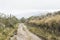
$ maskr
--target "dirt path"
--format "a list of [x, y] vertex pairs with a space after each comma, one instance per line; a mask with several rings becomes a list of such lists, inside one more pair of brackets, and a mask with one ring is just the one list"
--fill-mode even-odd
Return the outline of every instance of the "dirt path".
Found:
[[26, 26], [22, 23], [20, 24], [19, 25], [17, 31], [17, 35], [13, 35], [15, 36], [10, 39], [12, 40], [42, 40], [34, 34], [29, 31]]

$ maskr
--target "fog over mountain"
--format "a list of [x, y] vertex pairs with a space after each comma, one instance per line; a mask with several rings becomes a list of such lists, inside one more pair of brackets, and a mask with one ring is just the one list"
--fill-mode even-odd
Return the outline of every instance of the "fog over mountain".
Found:
[[[7, 14], [11, 14], [17, 16], [18, 18], [23, 17], [28, 17], [33, 15], [37, 15], [43, 12], [48, 11], [51, 12], [49, 11], [53, 11], [60, 10], [60, 0], [0, 0], [0, 12]], [[44, 11], [44, 10], [45, 10], [46, 11]]]
[[17, 17], [18, 18], [24, 17], [27, 18], [31, 16], [43, 15], [49, 12], [60, 11], [58, 10], [0, 10], [0, 12], [8, 15], [12, 14], [13, 15]]

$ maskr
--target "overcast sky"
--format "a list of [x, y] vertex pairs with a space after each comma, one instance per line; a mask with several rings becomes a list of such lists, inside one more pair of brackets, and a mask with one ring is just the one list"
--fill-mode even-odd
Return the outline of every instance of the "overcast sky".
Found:
[[27, 17], [35, 14], [39, 14], [39, 12], [42, 12], [46, 10], [47, 11], [53, 11], [60, 10], [60, 0], [0, 0], [0, 12], [2, 12], [6, 14], [9, 14], [10, 13], [18, 17]]

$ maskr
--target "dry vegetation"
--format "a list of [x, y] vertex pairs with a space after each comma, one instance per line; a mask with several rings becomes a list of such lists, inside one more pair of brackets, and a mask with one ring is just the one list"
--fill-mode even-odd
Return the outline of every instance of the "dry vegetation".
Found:
[[21, 22], [26, 24], [30, 31], [32, 32], [41, 38], [45, 40], [60, 40], [60, 11], [52, 13], [47, 13], [46, 15], [36, 16], [32, 16], [27, 19], [26, 20], [23, 16], [19, 21], [15, 16], [10, 15], [8, 16], [2, 13], [0, 13], [0, 40], [9, 40], [9, 38], [13, 36], [15, 34], [16, 34], [17, 27], [17, 23]]
[[46, 40], [60, 40], [60, 11], [52, 13], [45, 14], [47, 15], [37, 16], [33, 16], [27, 19], [29, 20], [25, 23], [27, 23], [29, 27], [27, 28], [31, 29], [29, 30], [40, 37], [44, 38]]
[[9, 40], [9, 38], [13, 36], [15, 31], [17, 30], [17, 26], [18, 20], [15, 16], [9, 15], [9, 16], [2, 13], [0, 13], [0, 40]]

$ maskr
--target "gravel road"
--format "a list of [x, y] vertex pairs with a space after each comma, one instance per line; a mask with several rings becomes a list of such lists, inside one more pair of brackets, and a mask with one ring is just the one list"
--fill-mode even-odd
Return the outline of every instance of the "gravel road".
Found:
[[10, 39], [13, 40], [41, 40], [41, 38], [40, 38], [34, 34], [29, 31], [26, 26], [22, 23], [20, 23], [17, 30], [17, 35], [15, 35]]

